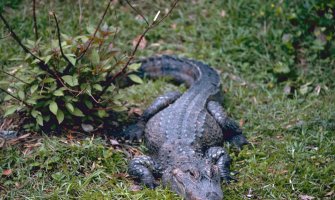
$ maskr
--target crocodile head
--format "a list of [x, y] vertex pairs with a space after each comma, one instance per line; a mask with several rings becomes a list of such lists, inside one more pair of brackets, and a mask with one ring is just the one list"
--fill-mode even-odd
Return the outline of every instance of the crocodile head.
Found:
[[195, 169], [195, 167], [188, 164], [188, 166], [184, 166], [179, 168], [175, 168], [170, 171], [169, 175], [165, 176], [165, 178], [163, 174], [163, 183], [170, 185], [171, 189], [173, 190], [182, 196], [187, 200], [219, 200], [223, 199], [223, 193], [221, 187], [220, 176], [217, 167], [209, 164], [202, 165], [200, 169], [198, 164]]

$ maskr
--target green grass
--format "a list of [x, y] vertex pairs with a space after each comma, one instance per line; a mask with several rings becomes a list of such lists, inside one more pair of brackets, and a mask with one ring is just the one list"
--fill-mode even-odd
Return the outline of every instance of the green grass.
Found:
[[[238, 154], [228, 147], [233, 158], [233, 170], [239, 171], [239, 182], [223, 186], [226, 199], [246, 199], [249, 192], [256, 199], [299, 199], [299, 195], [306, 195], [321, 199], [333, 199], [335, 190], [335, 81], [335, 55], [330, 51], [329, 56], [324, 56], [324, 47], [317, 46], [316, 36], [308, 32], [305, 41], [298, 38], [296, 30], [304, 31], [303, 27], [295, 26], [290, 22], [291, 15], [298, 14], [305, 9], [299, 1], [285, 2], [259, 0], [219, 1], [182, 1], [166, 21], [147, 35], [148, 45], [145, 49], [138, 52], [138, 56], [146, 56], [166, 52], [201, 60], [212, 65], [221, 72], [225, 97], [224, 106], [234, 118], [243, 123], [243, 131], [253, 146], [245, 148]], [[10, 168], [13, 174], [0, 177], [0, 185], [6, 187], [6, 191], [0, 190], [0, 198], [35, 199], [45, 198], [52, 199], [178, 199], [176, 195], [161, 187], [155, 190], [131, 191], [132, 181], [125, 177], [128, 153], [112, 147], [109, 142], [102, 139], [88, 137], [73, 143], [65, 143], [66, 137], [43, 136], [40, 141], [41, 145], [24, 154], [26, 148], [18, 145], [0, 149], [0, 172]], [[83, 1], [83, 20], [81, 26], [78, 22], [79, 8], [76, 1], [63, 0], [51, 3], [42, 0], [38, 9], [39, 30], [45, 42], [51, 37], [56, 38], [54, 25], [48, 14], [48, 10], [54, 10], [59, 17], [62, 32], [70, 35], [74, 35], [85, 32], [86, 26], [97, 24], [105, 4], [91, 1]], [[134, 13], [126, 6], [114, 5], [117, 16], [111, 11], [107, 16], [106, 23], [121, 27], [121, 32], [118, 37], [117, 44], [125, 53], [131, 51], [131, 41], [144, 29], [144, 23], [135, 20]], [[148, 81], [144, 84], [121, 91], [121, 95], [129, 95], [128, 106], [144, 108], [157, 96], [167, 90], [177, 89], [174, 85], [166, 84], [163, 80]], [[23, 1], [16, 10], [8, 9], [3, 13], [11, 22], [16, 31], [21, 37], [33, 39], [30, 1]], [[8, 38], [0, 40], [0, 69], [19, 64], [9, 59], [23, 54], [14, 41]], [[140, 6], [147, 17], [151, 20], [158, 10], [164, 10], [169, 3], [157, 0], [149, 4], [142, 0]], [[296, 41], [291, 43], [283, 39], [285, 34], [290, 34]], [[0, 23], [0, 34], [6, 35], [3, 25]], [[291, 88], [290, 94], [284, 93], [285, 88]], [[297, 41], [304, 44], [296, 45]]]

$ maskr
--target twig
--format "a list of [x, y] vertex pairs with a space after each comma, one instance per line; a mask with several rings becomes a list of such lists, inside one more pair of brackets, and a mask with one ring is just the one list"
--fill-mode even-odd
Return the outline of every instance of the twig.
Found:
[[1, 13], [0, 12], [0, 17], [3, 22], [8, 30], [9, 30], [10, 34], [12, 37], [24, 51], [32, 56], [33, 58], [39, 60], [38, 65], [41, 69], [45, 71], [54, 77], [56, 77], [56, 72], [52, 71], [46, 63], [41, 59], [34, 54], [24, 45], [23, 44], [20, 39], [13, 30], [10, 26], [6, 19], [5, 19]]
[[153, 22], [152, 26], [156, 26], [158, 25], [170, 15], [172, 11], [176, 6], [179, 1], [180, 0], [175, 0], [172, 4], [170, 9], [167, 14], [164, 15], [160, 20], [156, 21]]
[[139, 15], [140, 15], [145, 22], [146, 22], [147, 26], [151, 26], [150, 25], [148, 21], [140, 11], [138, 10], [133, 6], [131, 4], [128, 0], [125, 0], [128, 5]]
[[1, 90], [10, 96], [17, 100], [21, 102], [25, 105], [30, 108], [32, 108], [32, 106], [28, 104], [28, 103], [23, 100], [20, 99], [12, 94], [6, 90], [2, 88], [0, 88], [0, 90]]
[[62, 57], [69, 63], [67, 64], [71, 66], [69, 67], [73, 67], [73, 65], [70, 61], [65, 55], [62, 47], [61, 37], [59, 25], [55, 12], [51, 12], [51, 14], [52, 14], [54, 18], [56, 23], [57, 33], [59, 46]]
[[38, 32], [37, 24], [36, 13], [36, 0], [33, 0], [33, 20], [34, 28], [35, 36], [35, 40], [37, 41], [39, 37]]
[[1, 69], [0, 70], [0, 71], [7, 75], [12, 77], [26, 84], [30, 84], [17, 77]]
[[82, 13], [82, 5], [81, 0], [78, 0], [79, 8], [79, 21], [80, 33], [81, 31], [81, 24], [83, 16]]
[[168, 13], [164, 15], [161, 19], [157, 21], [155, 20], [145, 29], [138, 40], [136, 45], [129, 57], [126, 63], [121, 70], [114, 75], [115, 76], [108, 77], [104, 84], [104, 88], [103, 89], [100, 93], [97, 99], [101, 98], [101, 96], [105, 93], [112, 82], [118, 77], [124, 74], [125, 74], [126, 71], [128, 66], [131, 62], [135, 55], [142, 40], [148, 31], [160, 24], [164, 19], [170, 15], [172, 11], [176, 6], [179, 0], [175, 0], [172, 4], [170, 9], [169, 9]]
[[4, 23], [6, 27], [10, 32], [10, 33], [13, 38], [21, 47], [25, 52], [30, 54], [33, 57], [41, 62], [43, 62], [43, 60], [42, 60], [35, 55], [24, 45], [22, 43], [20, 39], [12, 29], [9, 24], [6, 20], [2, 15], [0, 12], [0, 17], [1, 19]]
[[105, 16], [106, 15], [109, 8], [112, 2], [112, 0], [110, 0], [107, 6], [106, 7], [104, 12], [99, 22], [98, 26], [97, 26], [93, 35], [92, 38], [91, 37], [87, 46], [83, 51], [76, 60], [77, 63], [83, 56], [84, 56], [91, 45], [101, 25], [103, 20], [104, 20]]

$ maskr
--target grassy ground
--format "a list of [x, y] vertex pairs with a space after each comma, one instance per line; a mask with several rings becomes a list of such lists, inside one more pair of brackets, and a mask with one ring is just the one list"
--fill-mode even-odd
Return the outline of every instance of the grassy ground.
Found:
[[[335, 84], [334, 52], [324, 53], [324, 46], [320, 45], [315, 32], [306, 32], [303, 40], [299, 39], [298, 33], [300, 27], [289, 20], [305, 9], [298, 0], [292, 3], [260, 0], [218, 1], [194, 1], [180, 2], [171, 17], [147, 35], [148, 46], [137, 53], [140, 57], [160, 53], [171, 53], [205, 61], [221, 71], [223, 86], [226, 96], [224, 104], [229, 113], [240, 122], [247, 137], [253, 145], [244, 149], [238, 154], [229, 147], [234, 161], [232, 166], [233, 170], [239, 171], [238, 182], [223, 186], [226, 199], [333, 199], [335, 191]], [[63, 136], [58, 137], [43, 135], [33, 142], [22, 145], [15, 145], [0, 149], [0, 172], [3, 171], [0, 181], [0, 198], [17, 199], [66, 199], [70, 198], [89, 199], [179, 199], [176, 195], [161, 187], [155, 190], [147, 190], [135, 191], [132, 181], [126, 178], [127, 152], [135, 150], [130, 147], [120, 149], [108, 140], [89, 136], [72, 140]], [[60, 18], [62, 32], [72, 35], [84, 32], [87, 25], [96, 25], [105, 3], [94, 1], [82, 0], [83, 21], [79, 24], [79, 8], [77, 1], [64, 0], [51, 2], [43, 1], [39, 2], [38, 13], [39, 27], [45, 39], [55, 36], [54, 25], [48, 14], [48, 10], [54, 10]], [[117, 42], [124, 51], [130, 51], [132, 41], [143, 29], [144, 23], [136, 19], [134, 14], [129, 7], [114, 4], [117, 16], [111, 11], [108, 15], [106, 22], [122, 28]], [[159, 94], [175, 87], [161, 80], [148, 82], [121, 92], [129, 97], [132, 107], [144, 108]], [[33, 39], [30, 1], [23, 1], [16, 10], [8, 9], [3, 13], [11, 22], [21, 37]], [[0, 68], [17, 64], [9, 59], [22, 53], [14, 42], [7, 38], [0, 40]], [[149, 4], [144, 1], [138, 1], [149, 19], [153, 18], [158, 9], [164, 11], [168, 3], [159, 0]], [[7, 34], [1, 23], [0, 28], [2, 36]], [[290, 42], [293, 38], [298, 38], [295, 42]]]

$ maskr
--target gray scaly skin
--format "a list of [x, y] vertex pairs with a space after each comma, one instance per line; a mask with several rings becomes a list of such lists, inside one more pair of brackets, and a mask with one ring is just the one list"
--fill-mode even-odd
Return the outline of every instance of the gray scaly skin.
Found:
[[161, 177], [163, 184], [187, 199], [192, 200], [218, 200], [223, 198], [221, 186], [221, 181], [224, 180], [228, 182], [233, 179], [230, 175], [229, 167], [231, 159], [228, 154], [222, 146], [224, 141], [228, 141], [240, 148], [248, 143], [236, 122], [229, 118], [219, 103], [222, 99], [220, 78], [217, 72], [202, 62], [168, 56], [149, 58], [141, 61], [140, 71], [150, 78], [167, 76], [178, 82], [185, 83], [189, 88], [183, 95], [178, 92], [170, 92], [157, 98], [150, 107], [146, 109], [138, 122], [132, 125], [125, 131], [125, 135], [131, 139], [143, 137], [151, 155], [136, 157], [129, 163], [129, 174], [150, 188], [155, 188], [155, 178]]

